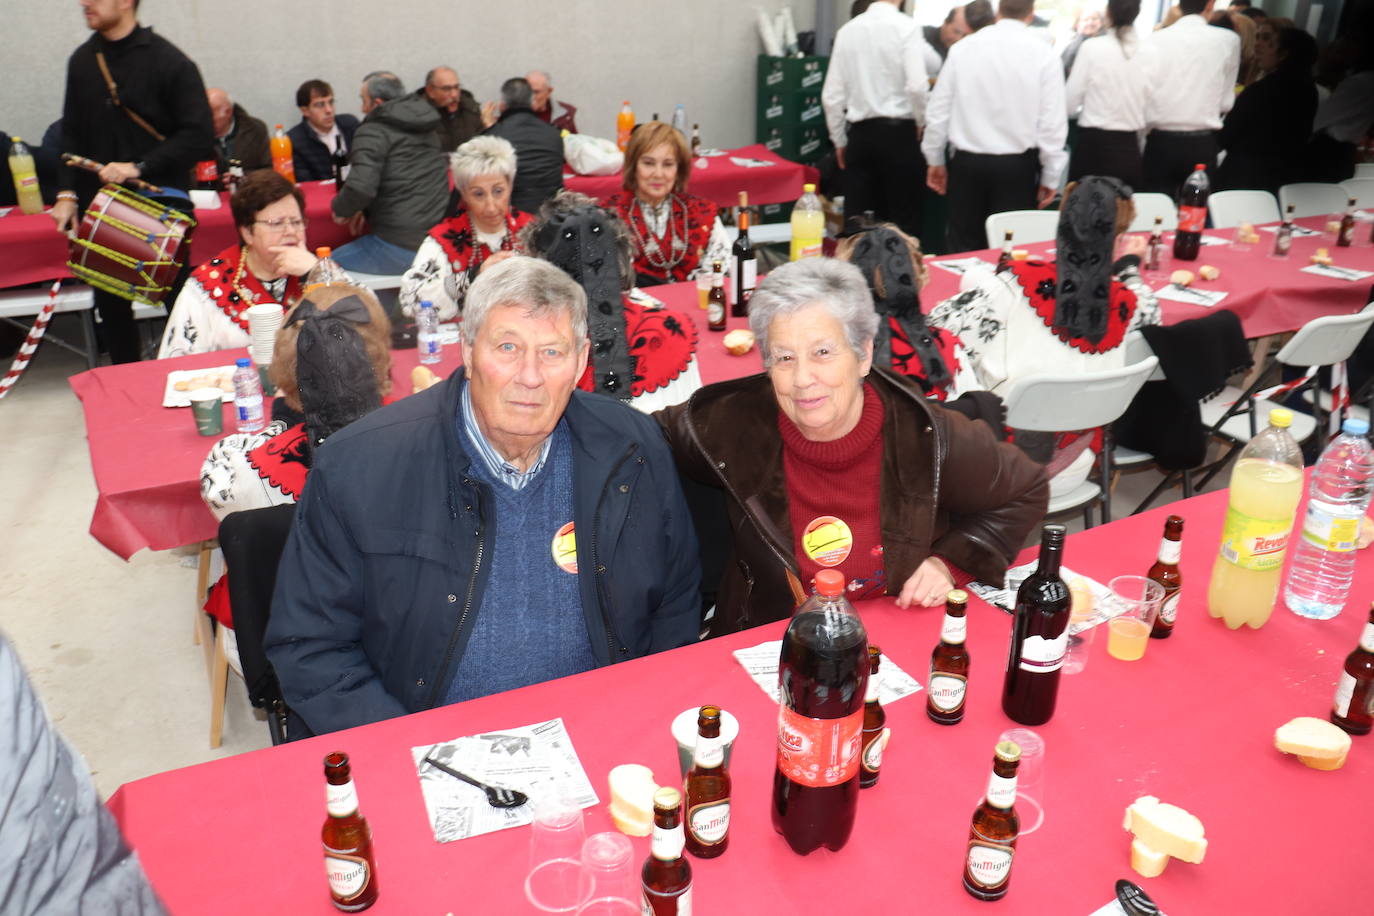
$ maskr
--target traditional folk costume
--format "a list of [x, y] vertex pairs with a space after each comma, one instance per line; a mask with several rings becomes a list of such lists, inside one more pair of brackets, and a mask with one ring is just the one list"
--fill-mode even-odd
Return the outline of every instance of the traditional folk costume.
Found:
[[431, 301], [443, 321], [457, 319], [468, 288], [476, 278], [483, 263], [496, 251], [518, 251], [517, 242], [519, 231], [534, 219], [530, 214], [512, 210], [507, 214], [505, 230], [498, 234], [482, 234], [471, 222], [468, 214], [464, 212], [435, 226], [421, 244], [413, 262], [402, 278], [399, 299], [403, 314], [413, 317], [421, 301]]
[[717, 206], [711, 201], [685, 194], [672, 193], [659, 205], [651, 206], [638, 199], [632, 191], [621, 191], [608, 198], [606, 203], [630, 229], [635, 241], [635, 266], [637, 286], [647, 286], [691, 280], [701, 271], [711, 272], [713, 261], [718, 260], [728, 270], [731, 243], [717, 215]]
[[243, 247], [235, 244], [193, 270], [170, 312], [158, 359], [248, 346], [250, 341], [247, 309], [255, 304], [278, 303], [288, 310], [300, 299], [302, 278], [288, 277], [273, 281], [259, 279], [248, 268]]

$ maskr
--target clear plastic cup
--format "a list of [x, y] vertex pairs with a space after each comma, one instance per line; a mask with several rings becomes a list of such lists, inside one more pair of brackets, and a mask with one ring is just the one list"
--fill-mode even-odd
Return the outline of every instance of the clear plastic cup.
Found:
[[609, 897], [596, 897], [584, 904], [577, 912], [577, 916], [641, 916], [642, 910], [642, 905], [623, 898]]
[[614, 898], [633, 901], [637, 897], [640, 889], [632, 843], [629, 838], [617, 831], [610, 831], [589, 836], [582, 845], [581, 861], [593, 880], [593, 900]]
[[527, 900], [538, 912], [575, 914], [589, 901], [593, 891], [593, 879], [579, 859], [554, 859], [542, 863], [532, 869], [525, 880], [525, 891]]
[[1163, 601], [1164, 591], [1160, 584], [1143, 576], [1128, 575], [1115, 577], [1109, 582], [1111, 609], [1111, 617], [1108, 622], [1108, 654], [1119, 660], [1132, 661], [1142, 658], [1146, 652], [1155, 618]]
[[540, 865], [555, 860], [571, 860], [580, 862], [585, 834], [582, 809], [575, 800], [561, 794], [532, 796], [529, 803], [532, 807], [530, 854], [529, 864], [532, 871]]
[[1020, 836], [1032, 833], [1042, 825], [1044, 820], [1045, 752], [1045, 741], [1035, 732], [1026, 728], [1014, 728], [1003, 732], [998, 741], [1012, 741], [1020, 747], [1021, 755], [1017, 770], [1017, 797], [1015, 805], [1020, 823]]

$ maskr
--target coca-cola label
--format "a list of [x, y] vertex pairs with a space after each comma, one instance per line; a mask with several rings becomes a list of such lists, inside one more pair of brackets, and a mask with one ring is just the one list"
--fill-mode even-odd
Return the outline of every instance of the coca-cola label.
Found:
[[1178, 223], [1177, 230], [1181, 232], [1200, 232], [1204, 229], [1207, 213], [1206, 207], [1187, 205], [1180, 205], [1178, 213]]
[[1020, 669], [1034, 673], [1049, 673], [1057, 670], [1063, 666], [1067, 653], [1069, 635], [1067, 627], [1059, 636], [1053, 639], [1046, 639], [1037, 635], [1030, 636], [1023, 641], [1019, 665]]
[[730, 820], [730, 800], [725, 798], [693, 806], [688, 813], [688, 828], [697, 842], [708, 846], [717, 845], [727, 837]]
[[884, 728], [873, 737], [864, 748], [861, 758], [861, 764], [864, 770], [869, 773], [878, 773], [881, 767], [884, 752], [890, 737], [890, 729]]
[[942, 642], [953, 644], [961, 644], [965, 642], [967, 630], [967, 618], [963, 616], [956, 617], [947, 613], [943, 620], [940, 637]]
[[328, 814], [335, 817], [343, 817], [355, 813], [358, 809], [358, 801], [356, 791], [351, 780], [341, 785], [326, 783], [326, 804]]
[[358, 856], [331, 850], [326, 846], [325, 864], [327, 876], [331, 892], [340, 902], [348, 902], [357, 898], [366, 890], [370, 877], [370, 870], [367, 860]]
[[932, 670], [929, 679], [928, 694], [932, 706], [940, 712], [949, 713], [954, 712], [961, 708], [965, 700], [967, 684], [966, 678], [955, 674], [941, 673]]
[[1166, 537], [1161, 540], [1158, 556], [1158, 562], [1169, 565], [1178, 565], [1181, 555], [1181, 541], [1173, 540]]
[[197, 181], [201, 183], [214, 181], [218, 179], [219, 175], [217, 164], [214, 159], [210, 159], [197, 162], [195, 166], [195, 177]]
[[1171, 625], [1175, 622], [1181, 593], [1181, 589], [1166, 597], [1162, 603], [1159, 614], [1161, 620], [1167, 625]]
[[1258, 571], [1268, 571], [1282, 568], [1291, 522], [1286, 519], [1269, 519], [1255, 518], [1238, 511], [1233, 507], [1228, 507], [1220, 550], [1221, 557], [1242, 568]]
[[644, 895], [642, 902], [642, 916], [656, 916], [655, 900], [672, 900], [677, 916], [691, 916], [692, 908], [692, 888], [690, 884], [680, 891], [667, 893], [656, 891], [647, 887], [643, 887]]
[[1355, 678], [1347, 672], [1342, 671], [1338, 683], [1334, 700], [1334, 711], [1337, 716], [1344, 718], [1348, 718], [1351, 703], [1357, 683]]
[[1361, 518], [1339, 517], [1337, 513], [1337, 507], [1318, 499], [1311, 499], [1308, 504], [1303, 529], [1303, 538], [1321, 549], [1333, 552], [1352, 552], [1358, 547], [1358, 532]]
[[863, 707], [843, 718], [815, 719], [801, 715], [784, 704], [779, 705], [777, 768], [791, 781], [807, 787], [828, 787], [842, 784], [853, 778], [858, 772], [862, 737]]
[[654, 858], [664, 861], [671, 861], [681, 857], [685, 844], [685, 836], [682, 824], [680, 822], [676, 827], [668, 828], [663, 828], [655, 824], [651, 841], [651, 854]]
[[1003, 777], [994, 772], [991, 774], [986, 798], [989, 804], [1002, 809], [1011, 808], [1015, 803], [1017, 782], [1015, 776]]
[[1001, 886], [1008, 880], [1015, 849], [1009, 846], [972, 839], [969, 844], [967, 860], [967, 872], [972, 882], [983, 889], [993, 889]]

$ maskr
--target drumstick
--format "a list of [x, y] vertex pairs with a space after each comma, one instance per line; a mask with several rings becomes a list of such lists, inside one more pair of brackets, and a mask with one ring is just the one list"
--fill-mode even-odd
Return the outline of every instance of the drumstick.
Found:
[[[104, 166], [104, 164], [85, 157], [68, 153], [62, 153], [60, 157], [64, 163], [70, 166], [98, 173]], [[162, 193], [162, 188], [137, 178], [131, 178], [123, 182], [137, 188], [155, 194]]]

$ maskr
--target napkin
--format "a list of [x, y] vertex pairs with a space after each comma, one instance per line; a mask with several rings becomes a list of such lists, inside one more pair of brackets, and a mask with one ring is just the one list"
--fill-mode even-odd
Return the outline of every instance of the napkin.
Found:
[[977, 257], [959, 258], [927, 262], [957, 275], [962, 275], [971, 269], [978, 267], [989, 268], [995, 266]]
[[1156, 290], [1156, 298], [1180, 302], [1210, 308], [1218, 304], [1229, 294], [1225, 291], [1208, 290], [1191, 287], [1183, 287], [1170, 283]]
[[1329, 266], [1318, 264], [1311, 264], [1300, 269], [1302, 272], [1354, 282], [1374, 276], [1374, 272], [1336, 266]]

